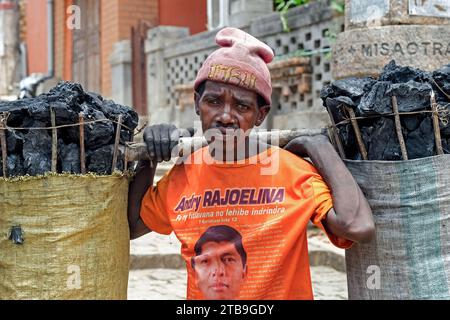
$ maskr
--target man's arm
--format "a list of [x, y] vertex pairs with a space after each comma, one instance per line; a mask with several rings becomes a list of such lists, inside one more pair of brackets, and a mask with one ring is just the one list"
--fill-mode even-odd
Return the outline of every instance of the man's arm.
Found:
[[323, 222], [324, 227], [333, 234], [356, 242], [369, 242], [375, 233], [374, 223], [370, 207], [366, 199], [358, 185], [345, 165], [329, 141], [327, 137], [320, 135], [311, 137], [300, 137], [293, 140], [284, 148], [302, 157], [309, 157], [320, 174], [331, 189], [333, 201], [333, 207], [328, 213], [326, 218]]
[[151, 231], [144, 223], [140, 216], [141, 202], [147, 191], [153, 184], [154, 177], [156, 170], [157, 163], [164, 161], [169, 161], [171, 158], [171, 151], [178, 143], [180, 135], [179, 131], [174, 125], [168, 124], [160, 124], [147, 127], [144, 132], [143, 138], [147, 146], [150, 161], [139, 161], [135, 176], [133, 180], [130, 184], [128, 198], [128, 219], [130, 231], [130, 239], [135, 239]]
[[143, 222], [140, 216], [141, 203], [143, 198], [149, 187], [152, 186], [156, 169], [156, 164], [155, 162], [151, 168], [150, 161], [141, 161], [138, 164], [135, 176], [129, 187], [128, 202], [128, 219], [130, 231], [130, 239], [135, 239], [151, 231]]

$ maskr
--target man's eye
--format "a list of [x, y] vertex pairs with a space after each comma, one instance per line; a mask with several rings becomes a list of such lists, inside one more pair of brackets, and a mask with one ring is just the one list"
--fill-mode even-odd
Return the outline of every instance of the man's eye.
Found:
[[238, 104], [238, 106], [239, 110], [244, 111], [246, 111], [251, 107], [245, 104]]
[[226, 257], [225, 259], [224, 257], [225, 263], [233, 263], [237, 260], [235, 258], [231, 257]]
[[210, 99], [206, 99], [206, 102], [211, 105], [219, 105], [220, 103], [221, 102], [217, 99], [211, 98]]
[[206, 259], [201, 259], [200, 264], [207, 264], [208, 262], [208, 260]]

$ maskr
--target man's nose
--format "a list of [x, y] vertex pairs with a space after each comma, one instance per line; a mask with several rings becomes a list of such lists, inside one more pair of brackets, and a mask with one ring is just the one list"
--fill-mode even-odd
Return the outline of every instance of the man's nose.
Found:
[[216, 262], [211, 266], [212, 268], [212, 276], [215, 277], [223, 277], [225, 273], [225, 269], [223, 263], [219, 261], [217, 262]]
[[225, 125], [231, 125], [236, 124], [236, 120], [232, 113], [232, 110], [230, 105], [229, 104], [225, 104], [224, 107], [217, 120], [221, 123]]

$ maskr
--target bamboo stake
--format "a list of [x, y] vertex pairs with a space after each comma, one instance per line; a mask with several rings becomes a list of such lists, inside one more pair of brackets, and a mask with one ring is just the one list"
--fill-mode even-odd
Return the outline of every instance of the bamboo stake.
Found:
[[6, 178], [8, 177], [7, 166], [7, 145], [5, 135], [5, 131], [6, 125], [5, 127], [6, 118], [4, 114], [0, 114], [0, 144], [2, 151], [2, 159], [3, 177]]
[[431, 108], [433, 112], [432, 115], [433, 122], [433, 126], [435, 138], [435, 143], [438, 156], [444, 154], [442, 144], [440, 131], [439, 122], [437, 111], [437, 105], [435, 99], [435, 94], [433, 90], [432, 89], [430, 98], [431, 102]]
[[84, 136], [84, 116], [83, 112], [80, 112], [79, 115], [79, 123], [80, 131], [79, 135], [80, 139], [80, 170], [82, 174], [85, 174], [86, 173], [85, 162], [85, 155]]
[[336, 131], [336, 124], [333, 117], [331, 112], [327, 106], [327, 108], [328, 112], [332, 126], [332, 130], [335, 142], [336, 142], [337, 148], [340, 155], [342, 159], [346, 159], [346, 158], [343, 146], [339, 136], [337, 132]]
[[359, 150], [362, 156], [363, 161], [364, 160], [368, 160], [368, 158], [367, 151], [362, 139], [360, 130], [356, 119], [355, 118], [355, 114], [353, 109], [349, 107], [345, 106], [344, 106], [348, 113], [349, 113], [352, 126], [354, 130]]
[[55, 113], [52, 107], [50, 110], [51, 115], [52, 133], [52, 154], [51, 171], [55, 173], [56, 173], [57, 169], [57, 133], [56, 124]]
[[111, 172], [112, 174], [116, 168], [117, 164], [118, 148], [120, 141], [120, 135], [122, 120], [122, 115], [119, 115], [117, 123], [115, 140], [114, 147]]
[[396, 96], [392, 96], [392, 106], [394, 114], [395, 123], [396, 131], [400, 146], [403, 160], [408, 160], [408, 156], [406, 147], [402, 132], [400, 118], [398, 108], [397, 100]]

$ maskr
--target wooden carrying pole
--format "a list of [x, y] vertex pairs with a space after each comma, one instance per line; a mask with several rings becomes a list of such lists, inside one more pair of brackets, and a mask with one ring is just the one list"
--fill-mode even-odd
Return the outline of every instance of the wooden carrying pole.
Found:
[[[258, 140], [270, 144], [274, 144], [280, 147], [284, 147], [287, 143], [295, 138], [302, 136], [313, 136], [322, 134], [322, 129], [302, 129], [300, 130], [285, 130], [261, 132], [254, 134]], [[179, 156], [183, 156], [183, 154], [189, 153], [203, 147], [208, 145], [206, 139], [203, 137], [189, 137], [185, 138], [181, 138], [179, 144], [178, 143]], [[145, 143], [130, 143], [125, 149], [125, 156], [128, 161], [149, 160], [149, 156], [147, 152], [147, 147]]]

